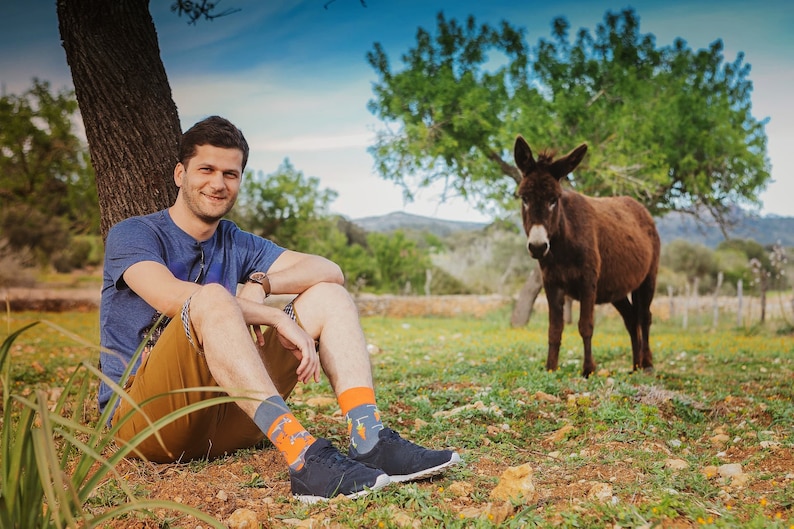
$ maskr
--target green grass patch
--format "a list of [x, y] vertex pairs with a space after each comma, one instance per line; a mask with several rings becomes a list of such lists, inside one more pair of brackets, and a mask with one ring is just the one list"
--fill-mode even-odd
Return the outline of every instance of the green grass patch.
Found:
[[[430, 482], [401, 485], [353, 502], [304, 506], [276, 497], [276, 505], [288, 510], [272, 517], [273, 527], [282, 519], [328, 518], [335, 527], [763, 527], [794, 528], [794, 339], [772, 328], [684, 329], [665, 321], [655, 323], [651, 331], [656, 373], [632, 373], [630, 346], [621, 322], [614, 317], [599, 317], [592, 346], [599, 371], [588, 379], [581, 378], [581, 343], [575, 324], [565, 328], [558, 372], [545, 372], [546, 316], [538, 313], [525, 328], [510, 328], [508, 314], [501, 312], [482, 318], [366, 318], [362, 321], [370, 348], [380, 409], [386, 422], [412, 440], [431, 447], [452, 447], [461, 453], [465, 464]], [[41, 325], [19, 337], [11, 350], [11, 377], [18, 386], [56, 387], [76, 361], [96, 358], [97, 350]], [[505, 468], [530, 463], [537, 495], [528, 502], [516, 502], [503, 517], [489, 496]], [[305, 403], [310, 397], [333, 394], [327, 381], [305, 386], [293, 409], [308, 426], [343, 446], [347, 439], [342, 423], [331, 416], [335, 408], [313, 409]], [[98, 342], [97, 313], [44, 316], [88, 341]], [[249, 465], [237, 477], [235, 494], [264, 489], [269, 481]], [[92, 506], [117, 505], [127, 499], [112, 481], [93, 495]], [[9, 328], [16, 328], [43, 315], [15, 313]], [[720, 466], [740, 463], [741, 478], [720, 475]], [[206, 465], [194, 464], [181, 471], [200, 475]], [[42, 374], [32, 367], [36, 361], [45, 369]]]

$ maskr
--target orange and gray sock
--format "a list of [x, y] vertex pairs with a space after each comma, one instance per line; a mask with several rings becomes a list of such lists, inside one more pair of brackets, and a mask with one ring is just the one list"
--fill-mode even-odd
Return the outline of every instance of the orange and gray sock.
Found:
[[345, 417], [351, 446], [360, 454], [368, 453], [379, 440], [379, 431], [384, 428], [375, 400], [374, 389], [367, 387], [357, 387], [346, 390], [339, 395], [338, 400], [342, 412]]
[[254, 420], [258, 427], [263, 431], [278, 450], [282, 453], [291, 469], [297, 471], [303, 468], [305, 452], [316, 439], [303, 427], [289, 410], [283, 398], [279, 396], [273, 396], [262, 402], [257, 409]]

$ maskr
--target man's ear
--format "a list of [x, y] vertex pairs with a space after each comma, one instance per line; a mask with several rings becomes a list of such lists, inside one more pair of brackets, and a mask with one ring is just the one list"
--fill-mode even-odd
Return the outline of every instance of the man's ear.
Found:
[[182, 181], [183, 177], [186, 169], [182, 163], [178, 162], [175, 167], [174, 172], [174, 181], [177, 187], [181, 189]]

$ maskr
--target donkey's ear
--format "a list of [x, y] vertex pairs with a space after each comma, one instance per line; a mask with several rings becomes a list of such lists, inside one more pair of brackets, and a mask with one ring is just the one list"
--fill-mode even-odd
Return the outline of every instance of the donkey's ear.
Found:
[[551, 167], [551, 173], [559, 180], [571, 173], [582, 161], [587, 150], [587, 144], [582, 144], [565, 156], [555, 161]]
[[520, 135], [516, 138], [514, 150], [514, 157], [516, 165], [520, 171], [526, 174], [532, 172], [535, 168], [536, 164], [529, 146], [525, 139]]

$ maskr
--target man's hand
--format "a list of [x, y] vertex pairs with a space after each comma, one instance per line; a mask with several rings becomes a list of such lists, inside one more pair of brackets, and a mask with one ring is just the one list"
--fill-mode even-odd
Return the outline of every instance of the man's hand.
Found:
[[320, 362], [316, 344], [313, 338], [309, 334], [287, 315], [284, 313], [284, 319], [272, 326], [277, 334], [278, 339], [283, 348], [293, 353], [300, 363], [297, 369], [298, 380], [304, 383], [309, 383], [312, 379], [316, 382], [320, 382]]

